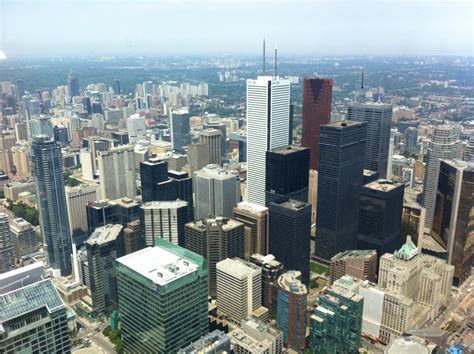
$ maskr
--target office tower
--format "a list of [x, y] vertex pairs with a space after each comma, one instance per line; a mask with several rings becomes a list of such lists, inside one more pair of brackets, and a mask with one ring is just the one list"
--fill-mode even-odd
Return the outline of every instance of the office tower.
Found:
[[46, 115], [35, 115], [29, 120], [29, 124], [30, 138], [32, 139], [37, 136], [42, 135], [46, 135], [53, 140], [54, 134], [53, 126], [51, 121], [51, 117]]
[[309, 269], [310, 257], [311, 215], [311, 207], [309, 204], [289, 199], [277, 201], [269, 205], [269, 253], [274, 255], [284, 266], [286, 270], [296, 270], [300, 271], [302, 275], [301, 280], [304, 284], [309, 284], [310, 273]]
[[418, 203], [406, 200], [404, 200], [402, 211], [401, 234], [400, 233], [403, 244], [406, 240], [407, 235], [410, 235], [413, 241], [421, 253], [421, 251], [423, 242], [424, 228], [425, 212], [425, 208], [421, 207]]
[[156, 201], [144, 203], [140, 208], [141, 212], [140, 217], [140, 221], [142, 232], [142, 239], [144, 239], [147, 246], [154, 246], [156, 238], [161, 238], [180, 246], [184, 247], [185, 243], [184, 238], [184, 230], [185, 224], [191, 221], [188, 216], [188, 202], [180, 200], [176, 200], [174, 201]]
[[114, 80], [114, 88], [113, 86], [114, 93], [115, 95], [119, 95], [121, 92], [120, 80], [116, 80], [118, 79]]
[[266, 255], [268, 252], [268, 240], [269, 224], [268, 219], [269, 217], [268, 208], [247, 202], [240, 202], [234, 209], [234, 219], [241, 222], [245, 225], [245, 259], [249, 259], [251, 255], [257, 253]]
[[190, 122], [189, 121], [190, 117], [188, 109], [180, 109], [178, 110], [172, 110], [170, 117], [170, 123], [171, 137], [172, 149], [178, 151], [183, 152], [187, 145], [191, 144]]
[[15, 257], [20, 258], [26, 255], [36, 252], [39, 248], [39, 244], [36, 233], [33, 227], [30, 223], [25, 220], [21, 218], [13, 218], [9, 224], [10, 230], [13, 240], [15, 251]]
[[376, 250], [378, 258], [387, 252], [392, 253], [402, 244], [400, 235], [402, 216], [404, 189], [404, 184], [393, 182], [386, 180], [378, 180], [362, 186], [360, 193], [358, 243], [357, 249]]
[[55, 141], [61, 143], [62, 146], [67, 146], [69, 142], [69, 137], [68, 130], [66, 127], [60, 126], [54, 126], [53, 129], [53, 137]]
[[247, 156], [248, 170], [247, 174], [248, 186], [248, 201], [265, 207], [266, 151], [276, 148], [288, 145], [288, 138], [290, 95], [290, 82], [286, 79], [282, 79], [277, 76], [260, 76], [255, 80], [247, 79]]
[[139, 220], [135, 220], [128, 223], [124, 229], [124, 248], [125, 254], [129, 254], [137, 251], [145, 247], [145, 243], [142, 238], [140, 222]]
[[134, 144], [140, 140], [146, 140], [146, 121], [144, 116], [140, 116], [138, 113], [132, 115], [126, 119], [126, 128], [128, 132], [129, 136], [129, 140], [130, 144]]
[[52, 140], [48, 136], [42, 135], [33, 139], [31, 156], [32, 158], [32, 168], [36, 184], [36, 194], [38, 198], [38, 204], [40, 217], [41, 233], [46, 246], [48, 263], [53, 268], [61, 270], [61, 275], [67, 275], [71, 273], [71, 264], [72, 244], [67, 211], [61, 150], [60, 145]]
[[233, 347], [234, 353], [240, 353], [238, 354], [249, 353], [249, 354], [264, 353], [275, 354], [284, 352], [283, 341], [283, 333], [279, 330], [271, 325], [253, 318], [250, 318], [243, 321], [239, 327], [233, 330], [228, 333]]
[[413, 127], [409, 127], [405, 132], [405, 141], [406, 149], [410, 152], [417, 152], [418, 144], [418, 132], [417, 128]]
[[84, 109], [88, 115], [92, 113], [92, 108], [91, 101], [90, 97], [83, 97], [82, 102]]
[[411, 325], [414, 315], [416, 304], [414, 300], [408, 297], [394, 293], [385, 293], [382, 310], [382, 323], [380, 327], [380, 335], [379, 340], [381, 343], [388, 344], [395, 338], [402, 335]]
[[367, 123], [367, 137], [364, 168], [379, 172], [380, 178], [386, 178], [387, 174], [390, 134], [390, 130], [392, 119], [392, 105], [377, 102], [377, 103], [351, 103], [348, 108], [347, 119], [358, 121], [362, 121]]
[[343, 289], [331, 287], [324, 293], [319, 295], [319, 304], [310, 318], [310, 349], [312, 353], [357, 353], [361, 344], [361, 334], [364, 298], [360, 295], [350, 291]]
[[455, 266], [454, 281], [454, 285], [460, 285], [470, 276], [474, 258], [474, 233], [472, 227], [472, 218], [474, 214], [474, 163], [468, 163], [464, 161], [448, 160], [440, 160], [439, 172], [433, 223], [432, 232], [433, 237], [446, 248], [448, 255], [448, 263]]
[[308, 202], [309, 169], [310, 149], [297, 146], [285, 146], [267, 151], [266, 156], [266, 205], [280, 198], [290, 198], [304, 202]]
[[27, 129], [27, 123], [25, 122], [21, 122], [19, 123], [15, 123], [14, 127], [16, 139], [17, 141], [22, 140], [28, 140]]
[[204, 219], [191, 222], [185, 225], [185, 247], [190, 250], [204, 257], [208, 261], [209, 277], [209, 296], [216, 297], [216, 264], [220, 261], [226, 258], [243, 258], [245, 249], [244, 226], [242, 223], [235, 220], [221, 217], [217, 217], [214, 219]]
[[281, 275], [278, 279], [277, 284], [278, 288], [277, 293], [277, 319], [278, 327], [283, 333], [284, 342], [287, 347], [299, 352], [305, 348], [306, 328], [306, 316], [307, 294], [306, 286], [298, 279], [302, 274], [298, 271], [290, 271]]
[[257, 253], [250, 256], [250, 261], [260, 267], [262, 271], [262, 306], [268, 309], [270, 317], [274, 319], [276, 318], [277, 308], [277, 283], [278, 279], [283, 272], [284, 265], [277, 260], [273, 255], [269, 254], [265, 256]]
[[72, 350], [68, 327], [69, 317], [67, 309], [54, 286], [51, 279], [45, 279], [9, 292], [0, 295], [0, 303], [1, 313], [0, 322], [2, 330], [2, 336], [0, 336], [0, 353], [68, 353]]
[[105, 151], [99, 151], [97, 160], [99, 172], [100, 190], [101, 197], [110, 200], [126, 197], [133, 197], [137, 195], [135, 168], [135, 159], [133, 146], [126, 146], [111, 148]]
[[193, 182], [192, 177], [189, 177], [188, 173], [183, 171], [182, 172], [174, 171], [168, 171], [168, 175], [169, 179], [173, 182], [174, 186], [174, 190], [176, 191], [176, 198], [188, 203], [188, 217], [190, 221], [194, 219], [194, 207], [193, 186]]
[[115, 142], [116, 147], [117, 146], [124, 145], [128, 145], [130, 140], [129, 139], [129, 135], [127, 131], [120, 131], [116, 132], [112, 132], [112, 138]]
[[93, 311], [97, 313], [105, 311], [109, 311], [117, 306], [117, 285], [114, 264], [115, 260], [124, 255], [123, 226], [116, 224], [110, 224], [96, 229], [86, 241], [87, 257], [88, 262], [90, 286]]
[[161, 184], [168, 181], [168, 171], [167, 162], [158, 158], [151, 158], [146, 161], [140, 162], [140, 173], [141, 187], [142, 201], [145, 202], [160, 200], [168, 200], [167, 196], [157, 194], [163, 190], [163, 188], [160, 188]]
[[210, 129], [216, 129], [220, 131], [220, 157], [225, 158], [227, 151], [226, 145], [227, 137], [227, 126], [225, 123], [221, 123], [219, 117], [212, 117], [211, 118], [212, 114], [208, 114], [207, 119], [206, 117], [205, 122], [203, 125], [203, 129], [204, 131]]
[[205, 354], [218, 354], [231, 353], [231, 342], [230, 337], [223, 332], [219, 330], [215, 330], [203, 336], [196, 341], [179, 350], [177, 354], [192, 354], [196, 353]]
[[429, 144], [427, 152], [427, 156], [422, 199], [422, 205], [426, 208], [425, 227], [431, 229], [433, 221], [436, 199], [436, 193], [438, 182], [440, 159], [452, 160], [458, 157], [459, 149], [459, 142], [453, 126], [446, 125], [436, 126], [435, 128], [433, 137]]
[[217, 301], [218, 312], [231, 321], [239, 323], [247, 317], [252, 315], [254, 311], [261, 307], [262, 301], [262, 286], [261, 269], [252, 263], [236, 258], [233, 259], [227, 258], [216, 264], [216, 279]]
[[221, 132], [216, 129], [210, 128], [203, 130], [200, 134], [200, 142], [207, 145], [210, 163], [212, 164], [221, 165]]
[[66, 186], [65, 189], [66, 201], [70, 230], [73, 240], [76, 245], [79, 245], [83, 243], [89, 234], [88, 230], [87, 215], [87, 211], [86, 206], [89, 202], [99, 200], [99, 185], [94, 185], [82, 184], [74, 187]]
[[357, 240], [359, 209], [359, 196], [363, 178], [363, 171], [367, 123], [351, 121], [343, 121], [321, 126], [320, 151], [318, 173], [316, 243], [316, 257], [329, 261], [334, 255], [342, 251], [357, 248]]
[[207, 293], [208, 273], [205, 259], [197, 254], [163, 240], [159, 239], [157, 246], [144, 249], [117, 259], [116, 267], [119, 308], [122, 325], [122, 340], [125, 352], [142, 353], [149, 352], [172, 353], [198, 339], [208, 332], [208, 310]]
[[247, 137], [245, 136], [241, 136], [239, 140], [239, 144], [238, 148], [239, 154], [239, 162], [246, 162], [247, 160]]
[[209, 148], [207, 144], [203, 142], [197, 143], [188, 145], [187, 148], [188, 164], [194, 171], [202, 168], [206, 166], [211, 163], [210, 157], [210, 153]]
[[371, 282], [376, 282], [377, 266], [377, 254], [375, 250], [348, 250], [337, 254], [331, 258], [330, 269], [330, 282], [331, 284], [345, 275], [348, 275], [363, 280], [367, 280]]
[[70, 74], [68, 78], [68, 88], [69, 98], [69, 102], [72, 102], [72, 98], [80, 95], [79, 82], [77, 77], [74, 77]]
[[240, 201], [240, 183], [239, 176], [234, 171], [227, 167], [221, 167], [214, 165], [209, 165], [200, 171], [196, 171], [194, 177], [195, 208], [195, 218], [200, 219], [212, 216], [218, 216], [233, 217], [233, 209]]
[[310, 148], [311, 155], [310, 160], [310, 169], [314, 170], [318, 170], [320, 131], [320, 126], [330, 123], [331, 115], [332, 87], [333, 83], [331, 79], [321, 78], [312, 78], [304, 77], [303, 105], [302, 128], [302, 138], [301, 142], [302, 146]]
[[0, 213], [0, 260], [1, 258], [0, 267], [0, 273], [4, 273], [14, 269], [15, 267], [15, 248], [14, 243], [13, 236], [10, 232], [9, 226], [9, 222], [7, 214]]
[[465, 148], [464, 153], [464, 157], [463, 159], [464, 161], [474, 163], [474, 133], [471, 133], [469, 140]]

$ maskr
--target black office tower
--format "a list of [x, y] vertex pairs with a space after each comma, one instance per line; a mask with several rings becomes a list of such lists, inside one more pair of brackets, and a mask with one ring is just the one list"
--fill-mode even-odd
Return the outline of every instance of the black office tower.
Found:
[[309, 279], [310, 273], [309, 268], [310, 258], [311, 206], [310, 204], [290, 199], [282, 199], [269, 204], [269, 253], [275, 256], [284, 266], [285, 270], [296, 270], [301, 271], [302, 276], [302, 280], [305, 284], [309, 284]]
[[359, 221], [358, 242], [358, 249], [376, 250], [378, 259], [386, 253], [392, 253], [400, 247], [402, 243], [402, 238], [400, 234], [402, 220], [402, 216], [404, 189], [404, 184], [391, 182], [386, 180], [378, 180], [365, 185], [361, 188], [360, 199]]
[[121, 92], [120, 80], [114, 80], [114, 93], [115, 95], [119, 95]]
[[320, 152], [318, 166], [317, 219], [316, 245], [315, 252], [316, 256], [322, 260], [328, 261], [336, 254], [346, 250], [355, 249], [357, 245], [360, 189], [363, 181], [363, 169], [365, 157], [365, 148], [367, 123], [347, 120], [321, 126], [320, 142], [319, 144]]
[[308, 201], [309, 162], [310, 158], [310, 149], [292, 145], [279, 148], [276, 148], [266, 152], [266, 204], [268, 206], [272, 202], [279, 198], [284, 197], [306, 202]]
[[141, 162], [140, 165], [140, 173], [141, 185], [142, 201], [146, 202], [162, 200], [167, 200], [165, 199], [160, 199], [158, 195], [161, 188], [158, 186], [162, 183], [168, 181], [168, 167], [166, 161], [154, 158], [152, 158], [147, 161]]
[[188, 208], [187, 208], [189, 216], [189, 221], [194, 220], [194, 211], [193, 196], [192, 179], [187, 172], [172, 171], [168, 171], [168, 176], [170, 180], [174, 183], [176, 196], [170, 200], [179, 199], [188, 202]]

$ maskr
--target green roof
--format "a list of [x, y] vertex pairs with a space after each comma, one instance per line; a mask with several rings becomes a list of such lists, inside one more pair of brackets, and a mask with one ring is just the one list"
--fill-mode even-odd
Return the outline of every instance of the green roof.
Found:
[[395, 252], [395, 256], [399, 258], [407, 259], [411, 258], [417, 254], [417, 247], [412, 241], [410, 236], [407, 236], [406, 242], [402, 246], [399, 250]]

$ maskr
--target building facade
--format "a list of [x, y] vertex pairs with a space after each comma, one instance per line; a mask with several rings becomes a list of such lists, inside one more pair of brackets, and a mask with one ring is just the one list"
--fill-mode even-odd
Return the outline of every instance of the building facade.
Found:
[[367, 280], [371, 282], [376, 282], [377, 270], [377, 252], [374, 250], [348, 250], [337, 254], [331, 258], [330, 269], [330, 282], [331, 284], [345, 275], [348, 275], [363, 280]]
[[210, 128], [203, 130], [200, 134], [200, 142], [207, 145], [208, 152], [210, 163], [211, 164], [221, 165], [221, 150], [222, 149], [221, 142], [221, 131], [217, 129]]
[[251, 255], [256, 253], [263, 254], [268, 254], [268, 248], [269, 217], [268, 208], [247, 202], [239, 202], [235, 208], [233, 216], [235, 220], [242, 222], [245, 226], [245, 259], [249, 259]]
[[0, 260], [1, 258], [0, 267], [0, 273], [4, 273], [13, 270], [15, 267], [15, 245], [13, 235], [10, 231], [9, 224], [9, 220], [7, 214], [0, 213]]
[[190, 122], [190, 118], [189, 111], [185, 109], [181, 109], [177, 110], [173, 110], [170, 115], [171, 141], [173, 150], [182, 152], [187, 145], [191, 144]]
[[25, 220], [21, 218], [16, 218], [9, 221], [10, 232], [12, 235], [15, 248], [15, 257], [20, 258], [26, 255], [36, 252], [39, 248], [39, 244], [36, 232], [31, 224]]

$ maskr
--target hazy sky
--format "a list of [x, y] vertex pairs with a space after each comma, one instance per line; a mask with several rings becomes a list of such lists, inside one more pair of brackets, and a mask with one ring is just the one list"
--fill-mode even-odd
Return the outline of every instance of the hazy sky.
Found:
[[0, 0], [0, 48], [9, 57], [26, 56], [81, 55], [110, 55], [135, 54], [139, 55], [182, 54], [259, 54], [262, 38], [266, 38], [269, 47], [276, 41], [281, 55], [303, 54], [322, 55], [354, 54], [359, 55], [473, 55], [474, 29], [474, 2], [467, 0], [365, 0], [302, 0], [296, 1], [266, 0], [211, 0], [189, 1], [174, 0], [156, 1], [149, 0], [125, 1], [116, 0], [80, 1], [58, 0]]

